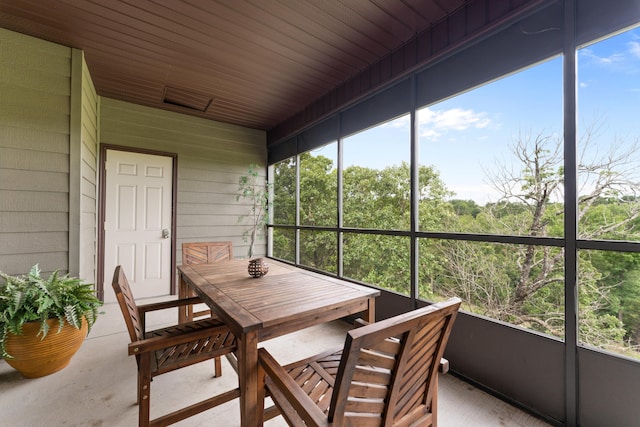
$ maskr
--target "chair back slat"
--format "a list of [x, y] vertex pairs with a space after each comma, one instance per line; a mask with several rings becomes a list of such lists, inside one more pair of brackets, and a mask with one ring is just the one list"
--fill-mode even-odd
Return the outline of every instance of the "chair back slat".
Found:
[[334, 425], [364, 425], [368, 426], [409, 425], [422, 419], [430, 414], [439, 363], [443, 355], [460, 303], [458, 297], [445, 302], [436, 304], [350, 331], [347, 336], [338, 371], [328, 415]]
[[[186, 242], [182, 243], [182, 265], [189, 265], [220, 262], [219, 261], [233, 260], [233, 249], [232, 242], [229, 241], [225, 242]], [[195, 311], [193, 306], [187, 306], [184, 310], [184, 315], [186, 320], [191, 320], [205, 316], [211, 316], [211, 312], [209, 308]], [[194, 290], [186, 290], [186, 294], [180, 297], [195, 296]]]
[[117, 300], [121, 310], [132, 342], [144, 339], [144, 325], [131, 291], [129, 283], [121, 266], [117, 266], [115, 270], [112, 285], [116, 295]]
[[387, 369], [391, 370], [395, 365], [395, 357], [397, 353], [393, 353], [374, 351], [363, 351], [360, 355], [360, 361], [364, 366], [369, 365]]
[[373, 350], [377, 351], [381, 353], [386, 353], [392, 355], [396, 355], [400, 350], [401, 343], [398, 338], [392, 337], [383, 340], [377, 343], [374, 343], [369, 347]]
[[208, 263], [212, 263], [220, 261], [233, 259], [232, 242], [191, 242], [182, 244], [182, 264], [186, 265]]
[[391, 378], [391, 370], [390, 370], [375, 366], [364, 365], [361, 358], [356, 366], [352, 376], [352, 382], [359, 382], [367, 384], [384, 386], [389, 385]]

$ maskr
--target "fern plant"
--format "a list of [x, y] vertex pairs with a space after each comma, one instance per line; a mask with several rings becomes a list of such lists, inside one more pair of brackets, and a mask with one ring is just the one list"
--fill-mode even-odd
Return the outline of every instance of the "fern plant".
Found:
[[8, 334], [21, 335], [23, 325], [28, 322], [36, 321], [40, 322], [39, 336], [44, 339], [49, 332], [48, 319], [55, 318], [59, 320], [58, 333], [67, 322], [77, 329], [81, 329], [83, 316], [85, 318], [90, 331], [99, 314], [98, 310], [102, 303], [96, 296], [92, 284], [83, 283], [81, 279], [60, 274], [57, 270], [50, 275], [48, 279], [41, 278], [39, 264], [35, 264], [26, 276], [13, 276], [0, 272], [0, 276], [4, 281], [0, 286], [0, 352], [3, 358], [11, 357], [6, 351], [6, 339]]

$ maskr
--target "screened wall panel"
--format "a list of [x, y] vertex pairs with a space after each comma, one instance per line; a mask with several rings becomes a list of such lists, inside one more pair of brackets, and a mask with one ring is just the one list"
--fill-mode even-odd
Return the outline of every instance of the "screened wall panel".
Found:
[[[637, 120], [628, 116], [636, 111], [638, 63], [624, 61], [638, 56], [640, 6], [634, 1], [605, 2], [578, 0], [541, 2], [518, 21], [438, 59], [406, 77], [409, 93], [392, 100], [390, 88], [336, 113], [341, 120], [338, 154], [339, 219], [338, 224], [338, 275], [384, 289], [377, 302], [389, 316], [453, 294], [464, 297], [466, 305], [452, 335], [447, 352], [456, 373], [540, 415], [554, 425], [580, 426], [633, 425], [640, 417], [640, 408], [626, 398], [640, 394], [637, 382], [627, 380], [640, 372], [637, 354], [637, 239], [637, 192], [629, 186], [590, 198], [602, 178], [638, 183], [635, 144], [623, 144], [619, 159], [627, 163], [623, 174], [590, 166], [609, 162], [608, 148], [617, 147], [624, 136], [638, 142]], [[407, 102], [412, 115], [410, 172], [404, 179], [411, 187], [410, 227], [398, 229], [369, 220], [382, 212], [379, 207], [359, 210], [350, 205], [365, 206], [361, 201], [384, 199], [382, 194], [368, 191], [362, 184], [381, 178], [373, 173], [352, 180], [349, 168], [369, 169], [364, 159], [374, 154], [386, 159], [391, 155], [372, 144], [363, 144], [350, 152], [350, 140], [382, 126]], [[465, 187], [481, 184], [483, 173], [472, 174], [462, 183], [454, 178], [470, 173], [470, 161], [493, 155], [507, 167], [500, 169], [490, 162], [480, 162], [479, 170], [491, 172], [509, 196], [492, 198], [493, 207], [502, 207], [487, 216], [487, 206], [465, 196]], [[607, 102], [613, 93], [624, 104], [603, 112], [613, 118], [608, 131], [616, 135], [582, 151], [587, 128], [579, 123], [577, 135], [572, 124], [591, 115], [585, 103]], [[627, 43], [606, 54], [596, 51], [597, 41], [631, 27]], [[416, 47], [447, 45], [447, 32], [441, 28], [417, 39]], [[593, 76], [586, 65], [615, 68], [626, 73]], [[470, 131], [477, 123], [502, 129], [503, 135]], [[442, 133], [434, 146], [421, 144], [429, 132]], [[310, 233], [316, 228], [297, 224], [290, 229]], [[523, 163], [520, 168], [504, 160], [511, 155]], [[577, 28], [577, 44], [565, 28]], [[580, 178], [581, 167], [593, 176], [591, 180]], [[609, 404], [608, 393], [624, 396]], [[451, 125], [448, 135], [435, 121]], [[384, 194], [395, 194], [400, 186], [390, 186]], [[424, 112], [432, 128], [422, 128]], [[454, 21], [450, 30], [458, 31], [461, 22]], [[508, 150], [511, 139], [520, 149]], [[429, 192], [439, 187], [439, 199]], [[526, 205], [536, 193], [538, 202]], [[395, 140], [387, 139], [387, 146], [394, 146]], [[573, 201], [573, 187], [580, 190]], [[490, 90], [503, 84], [501, 91]], [[577, 70], [572, 58], [578, 57]]]

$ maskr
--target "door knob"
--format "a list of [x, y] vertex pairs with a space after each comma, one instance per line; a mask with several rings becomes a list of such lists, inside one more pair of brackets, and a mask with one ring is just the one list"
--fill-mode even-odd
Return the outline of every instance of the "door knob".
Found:
[[172, 236], [170, 236], [170, 231], [167, 229], [163, 229], [162, 232], [162, 238], [164, 239], [168, 239]]

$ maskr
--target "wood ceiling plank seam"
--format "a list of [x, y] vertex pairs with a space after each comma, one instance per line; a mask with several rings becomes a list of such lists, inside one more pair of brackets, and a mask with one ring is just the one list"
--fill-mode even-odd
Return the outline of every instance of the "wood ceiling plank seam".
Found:
[[245, 112], [250, 113], [254, 110], [250, 107], [252, 107], [252, 104], [248, 104], [245, 106], [240, 106], [236, 104], [230, 104], [221, 102], [221, 103], [216, 105], [216, 108], [220, 108], [224, 110], [223, 111], [228, 113], [231, 112], [241, 113], [244, 114]]
[[[247, 87], [247, 83], [251, 80], [242, 79], [237, 76], [230, 73], [226, 74], [219, 72], [213, 72], [203, 66], [202, 69], [201, 74], [209, 76], [221, 81], [224, 80], [228, 82], [236, 81], [237, 85], [230, 85], [229, 94], [237, 93], [233, 87], [241, 89]], [[284, 85], [283, 87], [272, 85], [263, 85], [262, 88], [269, 90], [262, 92], [269, 93], [273, 96], [278, 96], [282, 94], [282, 91], [287, 89], [286, 82], [277, 82]], [[115, 59], [110, 59], [100, 60], [98, 56], [89, 57], [87, 59], [88, 64], [96, 64], [99, 62], [108, 67]], [[128, 60], [134, 62], [124, 62], [123, 65], [130, 69], [138, 69], [138, 73], [142, 67], [134, 61], [139, 57], [132, 55]], [[323, 86], [312, 85], [311, 87], [314, 93], [316, 92], [318, 88], [325, 88], [330, 86], [322, 85]], [[220, 91], [222, 86], [216, 86], [216, 94]], [[252, 88], [252, 98], [255, 98], [255, 92]], [[150, 63], [149, 67], [154, 67], [156, 66]], [[125, 56], [122, 61], [126, 61]], [[194, 74], [199, 72], [194, 70]]]
[[[284, 88], [272, 87], [272, 93], [275, 95], [280, 95], [283, 89]], [[223, 77], [226, 79], [233, 79], [238, 77], [230, 73]], [[136, 60], [139, 60], [140, 57], [137, 56], [131, 59], [133, 62], [127, 65], [131, 66], [131, 64], [136, 64]], [[206, 75], [211, 75], [211, 70], [203, 68], [203, 73], [208, 74]], [[243, 81], [239, 82], [239, 85], [246, 86], [244, 79]], [[87, 61], [91, 64], [91, 58], [92, 57], [88, 56]], [[150, 66], [156, 66], [154, 63]], [[312, 87], [317, 88], [317, 85]], [[101, 46], [100, 44], [96, 46]], [[114, 47], [113, 49], [118, 49]], [[187, 60], [189, 58], [184, 58]], [[326, 86], [321, 86], [324, 87]]]
[[[319, 62], [318, 61], [319, 56], [314, 57], [297, 52], [285, 49], [283, 45], [269, 40], [265, 37], [258, 43], [251, 44], [248, 42], [233, 50], [233, 54], [226, 56], [232, 58], [241, 58], [254, 64], [262, 64], [264, 70], [272, 73], [275, 75], [294, 69], [296, 70], [295, 76], [301, 76], [314, 77], [334, 82], [340, 78], [341, 70], [337, 69], [332, 70], [332, 72], [320, 74], [316, 73]], [[283, 60], [278, 61], [273, 61], [274, 57], [278, 57]], [[238, 53], [247, 53], [244, 57]], [[238, 32], [243, 32], [239, 28]], [[260, 48], [255, 47], [260, 44]]]
[[[337, 2], [309, 2], [296, 1], [283, 6], [281, 2], [277, 17], [288, 16], [285, 22], [304, 22], [305, 26], [296, 25], [299, 30], [310, 34], [316, 39], [331, 46], [335, 50], [339, 51], [348, 57], [359, 54], [359, 60], [363, 63], [368, 63], [379, 55], [379, 52], [386, 50], [386, 46], [376, 40], [372, 40], [368, 37], [367, 32], [360, 29], [354, 23], [340, 18], [335, 14], [330, 13], [329, 6]], [[265, 10], [274, 8], [273, 3], [263, 6]], [[357, 48], [358, 52], [353, 51], [353, 47]], [[364, 23], [368, 21], [359, 20]]]
[[[52, 24], [46, 24], [42, 21], [40, 25], [46, 29], [46, 33], [52, 30], [60, 34], [64, 34], [63, 29], [65, 26], [61, 20], [57, 19], [49, 13], [48, 21]], [[83, 49], [83, 43], [77, 41], [72, 37], [61, 37], [52, 41], [55, 43], [77, 48]], [[81, 40], [92, 40], [90, 35], [94, 32], [88, 32], [80, 35]], [[119, 43], [126, 44], [126, 40], [120, 40]], [[97, 41], [96, 48], [103, 44]], [[41, 31], [36, 31], [36, 33], [41, 33]], [[81, 27], [82, 23], [77, 25]], [[108, 30], [111, 30], [107, 27]]]
[[[390, 18], [384, 20], [389, 27], [391, 32], [399, 41], [399, 43], [403, 43], [415, 35], [417, 31], [416, 28], [415, 17], [411, 9], [406, 6], [406, 4], [401, 1], [370, 0], [372, 4], [377, 6], [381, 11]], [[411, 22], [407, 22], [410, 18]], [[393, 48], [397, 46], [397, 42]]]
[[[65, 32], [44, 22], [51, 22], [56, 23], [56, 21], [50, 19], [50, 14], [45, 10], [42, 15], [36, 14], [38, 25], [36, 26], [33, 25], [34, 13], [30, 10], [26, 10], [21, 7], [16, 8], [11, 5], [9, 6], [2, 4], [2, 13], [0, 17], [4, 17], [0, 22], [10, 22], [15, 25], [7, 26], [8, 29], [13, 29], [18, 32], [24, 31], [23, 33], [54, 43], [70, 47], [75, 47]], [[48, 30], [44, 31], [40, 27], [44, 27]], [[56, 40], [65, 40], [64, 43]], [[52, 31], [57, 36], [52, 36]], [[12, 14], [8, 14], [10, 10]]]
[[[129, 76], [125, 79], [121, 78], [108, 78], [109, 82], [116, 85], [121, 85], [122, 87], [133, 88], [138, 88], [141, 90], [150, 90], [155, 95], [158, 89], [162, 87], [162, 82], [157, 82], [154, 84], [149, 82], [148, 79], [138, 78], [135, 76]], [[94, 80], [99, 81], [101, 77]]]
[[[330, 59], [336, 61], [345, 60], [334, 53], [335, 46], [330, 44], [325, 40], [326, 32], [312, 32], [309, 27], [301, 27], [295, 23], [304, 20], [304, 16], [290, 19], [282, 19], [288, 10], [279, 8], [276, 2], [257, 2], [251, 3], [256, 12], [251, 13], [246, 9], [241, 9], [237, 7], [248, 3], [226, 3], [227, 8], [236, 13], [234, 18], [240, 22], [241, 16], [252, 20], [251, 25], [244, 25], [248, 28], [266, 28], [273, 41], [286, 46], [296, 52], [306, 56], [312, 51], [317, 58], [319, 64], [325, 63]], [[346, 65], [352, 68], [357, 65], [347, 61]], [[260, 31], [261, 35], [265, 36], [264, 32]], [[259, 19], [255, 15], [259, 15]]]
[[[129, 24], [103, 17], [93, 12], [92, 17], [97, 20], [105, 20], [106, 24], [101, 24], [100, 27], [117, 35], [124, 34], [131, 34], [134, 41], [139, 43], [150, 37], [157, 39], [145, 48], [150, 51], [161, 51], [170, 53], [176, 52], [182, 53], [186, 58], [179, 58], [175, 61], [167, 61], [168, 63], [189, 64], [195, 58], [207, 57], [212, 48], [202, 40], [201, 45], [204, 49], [189, 53], [189, 46], [193, 51], [193, 39], [184, 39], [183, 33], [184, 27], [177, 28], [171, 33], [183, 39], [185, 43], [178, 43], [171, 39], [161, 37], [158, 33], [147, 29], [141, 23], [131, 19], [128, 15], [123, 15], [123, 19]], [[238, 69], [230, 66], [235, 64], [224, 64], [227, 60], [221, 62], [220, 58], [237, 58], [237, 51], [226, 47], [228, 43], [222, 43], [223, 49], [215, 49], [218, 54], [212, 61], [218, 66], [226, 66], [231, 69]], [[281, 71], [274, 66], [263, 68], [260, 74], [262, 78], [270, 77], [278, 81], [282, 73], [288, 69], [283, 65]], [[243, 61], [242, 69], [255, 70], [256, 57], [252, 56]], [[85, 26], [90, 23], [83, 19], [78, 19], [78, 23]], [[296, 75], [304, 75], [310, 78], [314, 75], [300, 72]], [[166, 44], [176, 44], [175, 49], [167, 48]], [[254, 75], [247, 75], [248, 79], [255, 79]], [[296, 84], [296, 81], [292, 80], [288, 84]], [[325, 74], [316, 76], [323, 79]], [[154, 28], [158, 28], [153, 24], [147, 24]], [[237, 75], [237, 72], [231, 72], [230, 75]], [[90, 24], [100, 25], [95, 21]], [[265, 56], [265, 60], [273, 58]], [[145, 51], [139, 54], [146, 55]], [[308, 84], [320, 84], [319, 82]], [[131, 43], [131, 40], [124, 43]], [[335, 83], [332, 79], [331, 84]], [[102, 7], [99, 4], [95, 6]], [[239, 49], [243, 51], [247, 49]], [[162, 55], [167, 56], [167, 53]]]
[[[430, 14], [435, 13], [441, 9], [430, 1], [423, 1], [401, 0], [400, 2], [385, 0], [374, 0], [377, 3], [398, 20], [404, 23], [409, 31], [411, 37], [428, 27], [431, 23]], [[440, 15], [446, 15], [447, 12], [440, 11]], [[404, 39], [405, 43], [408, 40]]]
[[414, 20], [413, 30], [414, 34], [423, 30], [442, 18], [447, 15], [457, 10], [466, 0], [444, 0], [447, 4], [446, 8], [441, 7], [435, 0], [422, 1], [420, 0], [402, 0], [402, 4], [406, 9], [406, 13], [412, 13]]
[[[250, 17], [244, 16], [239, 12], [236, 12], [236, 17], [227, 16], [223, 23], [232, 23], [235, 25], [232, 29], [238, 37], [243, 36], [246, 40], [249, 47], [256, 43], [262, 43], [264, 48], [289, 58], [294, 61], [306, 63], [310, 61], [310, 66], [314, 67], [325, 62], [322, 56], [329, 56], [332, 54], [326, 49], [313, 49], [314, 55], [310, 57], [307, 53], [311, 50], [305, 46], [302, 41], [302, 37], [295, 37], [281, 32], [282, 25], [274, 27], [265, 25], [264, 19], [268, 15], [263, 15], [261, 21], [250, 21], [245, 21]], [[255, 38], [256, 31], [247, 30], [250, 28], [253, 30], [260, 27], [268, 29], [271, 37], [263, 31], [259, 31], [262, 37], [257, 39]], [[214, 13], [203, 8], [210, 3], [199, 3], [198, 6], [208, 14]], [[238, 18], [245, 18], [242, 21]], [[242, 47], [247, 50], [245, 46]]]
[[432, 0], [433, 4], [435, 4], [442, 12], [440, 19], [436, 19], [433, 23], [435, 23], [443, 19], [447, 16], [452, 14], [461, 9], [465, 7], [465, 4], [470, 3], [468, 0]]
[[432, 0], [424, 1], [426, 0], [401, 0], [410, 10], [419, 15], [424, 22], [416, 26], [421, 30], [427, 27], [433, 23], [433, 21], [438, 19], [446, 13]]
[[[387, 52], [389, 48], [397, 43], [397, 38], [383, 25], [370, 18], [366, 12], [366, 7], [359, 7], [359, 4], [370, 5], [369, 0], [367, 0], [363, 3], [355, 2], [352, 0], [342, 0], [336, 2], [335, 8], [331, 11], [335, 16], [336, 19], [341, 20], [347, 25], [352, 25], [356, 27], [358, 31], [366, 38], [376, 42], [381, 46], [380, 51]], [[375, 39], [370, 35], [375, 32], [376, 36]], [[309, 2], [314, 0], [305, 0]]]
[[[186, 57], [181, 59], [185, 60], [187, 61], [183, 63], [189, 63], [189, 61], [190, 57]], [[140, 52], [140, 55], [143, 56], [145, 55], [145, 52]], [[229, 72], [229, 75], [236, 75], [237, 73], [235, 74], [231, 72]], [[253, 76], [248, 76], [249, 78], [253, 78]], [[156, 44], [156, 45], [153, 46], [161, 46]]]
[[[264, 121], [270, 119], [273, 114], [270, 114], [262, 108], [253, 108], [257, 104], [247, 103], [225, 103], [216, 99], [216, 102], [207, 110], [207, 114], [203, 115], [210, 118], [213, 116], [224, 113], [224, 117], [231, 117], [235, 115], [245, 115], [248, 117], [253, 117], [253, 121]], [[185, 112], [185, 110], [177, 106], [173, 106], [169, 104], [163, 104], [157, 100], [156, 91], [151, 96], [147, 97], [144, 105], [151, 106], [156, 108], [165, 107], [169, 108], [173, 111]], [[136, 99], [131, 97], [131, 95], [136, 95], [135, 91], [128, 91], [122, 91], [130, 94], [126, 99]], [[107, 92], [104, 96], [120, 99], [121, 94], [117, 98]], [[212, 108], [219, 109], [220, 111], [213, 114]], [[128, 89], [125, 85], [124, 89]], [[142, 97], [142, 93], [138, 96]]]
[[[208, 39], [200, 39], [200, 41], [204, 50], [193, 53], [198, 53], [195, 57], [204, 56], [211, 52], [210, 40], [211, 36], [210, 32], [205, 31], [201, 31], [202, 35], [208, 37]], [[238, 52], [230, 48], [226, 48], [227, 52], [222, 52], [222, 58], [229, 58], [238, 57], [237, 53]], [[225, 47], [230, 44], [237, 39], [232, 37], [226, 37], [228, 38], [220, 45]], [[274, 69], [277, 67], [270, 67], [266, 70], [271, 70], [275, 79], [276, 73], [279, 77], [280, 70]], [[250, 61], [252, 64], [256, 64], [256, 54], [252, 54], [250, 59], [246, 59], [246, 61]], [[173, 33], [182, 37], [183, 27], [178, 27], [179, 30], [174, 31]], [[273, 58], [273, 57], [265, 53], [262, 55], [265, 61]], [[245, 46], [239, 46], [240, 52], [244, 52], [248, 50]], [[192, 49], [193, 47], [193, 43], [188, 43]], [[294, 79], [291, 79], [291, 83], [295, 83]], [[180, 46], [181, 50], [182, 50], [184, 43]], [[221, 51], [224, 49], [217, 49], [217, 51]], [[247, 68], [247, 63], [243, 65]], [[222, 33], [226, 34], [229, 32], [224, 32]], [[304, 75], [300, 73], [297, 75]]]
[[[302, 39], [302, 35], [309, 35], [309, 33], [297, 33], [298, 37], [288, 36], [282, 32], [282, 27], [287, 23], [279, 22], [280, 25], [267, 25], [267, 18], [278, 19], [270, 13], [261, 16], [261, 21], [257, 21], [232, 8], [231, 6], [239, 3], [230, 3], [225, 5], [231, 15], [225, 15], [225, 22], [236, 24], [234, 25], [233, 30], [242, 34], [249, 35], [244, 37], [249, 41], [253, 38], [256, 43], [261, 43], [264, 48], [273, 51], [273, 46], [282, 46], [283, 52], [273, 52], [307, 67], [309, 72], [316, 73], [319, 66], [325, 63], [327, 59], [322, 59], [322, 55], [327, 56], [325, 50], [303, 44]], [[255, 29], [261, 28], [268, 29], [271, 36], [269, 45], [265, 43], [267, 36], [263, 30], [259, 32], [263, 37], [257, 41], [255, 37], [256, 32], [247, 31], [248, 28]], [[340, 78], [341, 74], [345, 70], [336, 69], [329, 73], [322, 73], [333, 77], [333, 82]], [[349, 64], [343, 64], [348, 69], [353, 69], [353, 66]], [[198, 6], [202, 8], [209, 3], [200, 3]], [[308, 55], [309, 52], [313, 52], [313, 55]], [[220, 9], [216, 11], [220, 14]], [[244, 45], [244, 50], [248, 50]], [[292, 53], [296, 57], [291, 57]], [[208, 13], [208, 10], [202, 10]], [[279, 38], [281, 42], [277, 41]]]

